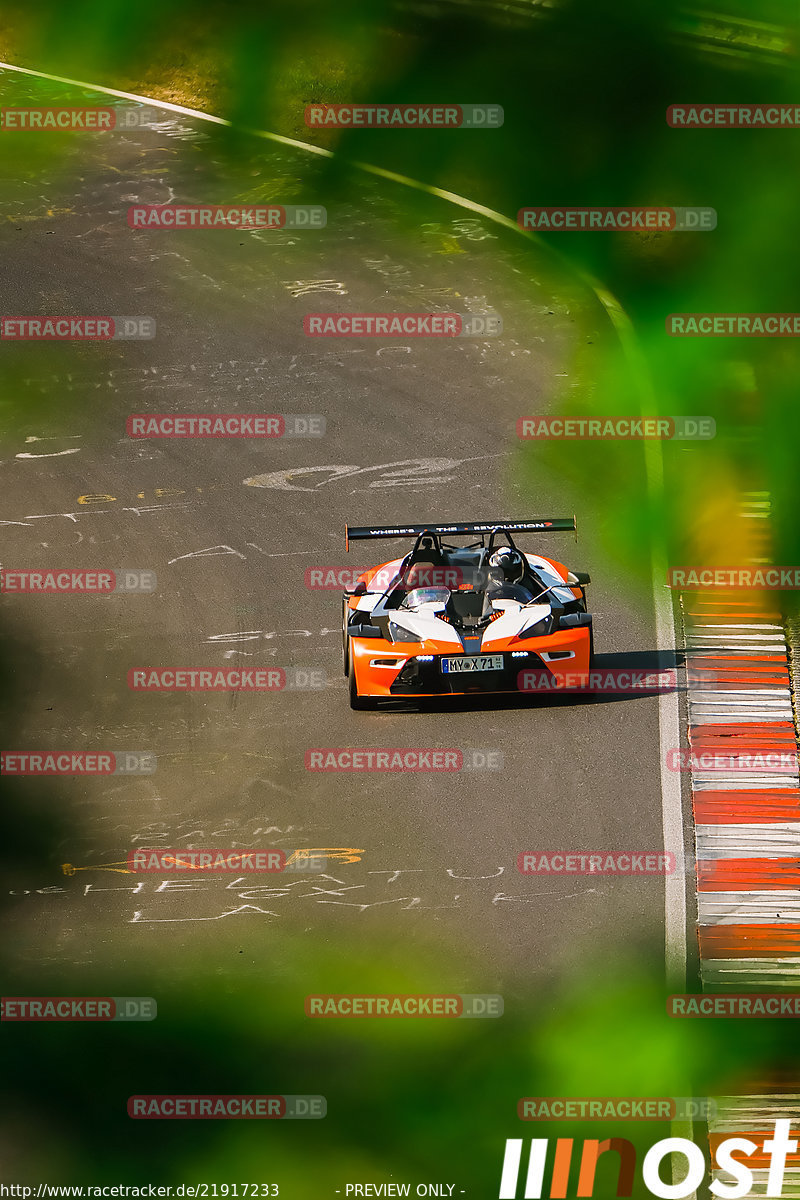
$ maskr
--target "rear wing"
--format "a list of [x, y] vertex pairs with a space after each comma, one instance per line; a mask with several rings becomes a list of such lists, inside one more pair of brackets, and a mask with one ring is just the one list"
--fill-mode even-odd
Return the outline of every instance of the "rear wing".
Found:
[[470, 523], [426, 524], [386, 527], [353, 527], [345, 526], [346, 549], [349, 550], [349, 541], [356, 540], [388, 539], [395, 538], [414, 538], [427, 533], [442, 535], [489, 534], [494, 530], [506, 530], [512, 533], [525, 532], [566, 532], [575, 531], [577, 541], [577, 522], [574, 516], [570, 518], [539, 519], [517, 522], [501, 521]]

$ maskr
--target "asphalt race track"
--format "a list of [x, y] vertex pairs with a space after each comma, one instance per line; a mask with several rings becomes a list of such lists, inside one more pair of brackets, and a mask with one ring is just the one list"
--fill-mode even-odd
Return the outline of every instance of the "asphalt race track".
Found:
[[[611, 516], [597, 507], [591, 485], [572, 493], [515, 436], [518, 416], [549, 411], [578, 341], [599, 346], [612, 336], [600, 306], [530, 245], [445, 203], [363, 175], [328, 175], [326, 163], [291, 148], [257, 140], [232, 167], [223, 132], [168, 114], [152, 128], [105, 134], [20, 134], [30, 170], [5, 186], [2, 250], [6, 314], [145, 315], [156, 319], [155, 339], [112, 343], [3, 343], [1, 563], [6, 568], [141, 568], [156, 572], [153, 595], [1, 597], [10, 749], [148, 750], [159, 758], [155, 775], [104, 779], [22, 778], [6, 783], [19, 852], [7, 872], [12, 991], [34, 995], [37, 972], [136, 963], [144, 995], [150, 963], [178, 974], [201, 956], [205, 969], [229, 981], [278, 961], [289, 974], [304, 945], [318, 942], [343, 960], [379, 945], [399, 993], [436, 981], [445, 992], [541, 992], [591, 959], [612, 971], [624, 947], [646, 946], [656, 971], [664, 934], [664, 878], [522, 877], [515, 867], [521, 849], [662, 849], [657, 698], [456, 700], [418, 712], [403, 702], [366, 715], [350, 711], [341, 665], [340, 592], [306, 587], [308, 568], [370, 565], [400, 552], [396, 542], [344, 548], [344, 525], [578, 515], [580, 543], [565, 534], [523, 544], [591, 573], [596, 645], [603, 666], [658, 666], [651, 597], [602, 553], [598, 541]], [[114, 872], [135, 847], [359, 848], [361, 860], [284, 878], [221, 876], [190, 880]], [[129, 205], [184, 202], [325, 204], [329, 221], [322, 231], [134, 231], [125, 224]], [[307, 338], [302, 317], [316, 311], [500, 313], [505, 327], [500, 337], [416, 340]], [[250, 413], [321, 414], [326, 436], [272, 439], [132, 440], [124, 430], [129, 414]], [[134, 666], [232, 666], [321, 670], [325, 686], [263, 694], [133, 693], [125, 680]], [[450, 748], [494, 753], [497, 768], [432, 774], [310, 772], [304, 754], [313, 747]], [[2, 104], [95, 104], [105, 99], [3, 73]], [[297, 979], [298, 996], [331, 983], [312, 958]], [[645, 486], [641, 451], [632, 446], [631, 462]]]

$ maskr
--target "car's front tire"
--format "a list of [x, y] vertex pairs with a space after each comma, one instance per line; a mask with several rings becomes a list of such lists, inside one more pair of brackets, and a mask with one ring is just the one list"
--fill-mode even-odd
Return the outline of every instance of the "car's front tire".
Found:
[[343, 597], [342, 604], [342, 640], [343, 662], [343, 673], [346, 678], [349, 672], [348, 659], [348, 635], [347, 631], [349, 616], [349, 607], [347, 597]]
[[361, 696], [357, 689], [356, 675], [353, 660], [352, 646], [350, 645], [348, 651], [347, 664], [348, 662], [349, 690], [349, 701], [351, 709], [358, 711], [367, 711], [374, 710], [377, 706], [377, 702], [374, 698]]

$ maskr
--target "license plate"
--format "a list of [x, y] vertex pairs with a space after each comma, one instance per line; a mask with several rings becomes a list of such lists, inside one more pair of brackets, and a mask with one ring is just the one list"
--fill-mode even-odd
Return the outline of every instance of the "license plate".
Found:
[[503, 666], [503, 655], [485, 655], [483, 656], [461, 656], [442, 659], [442, 673], [462, 673], [501, 670]]

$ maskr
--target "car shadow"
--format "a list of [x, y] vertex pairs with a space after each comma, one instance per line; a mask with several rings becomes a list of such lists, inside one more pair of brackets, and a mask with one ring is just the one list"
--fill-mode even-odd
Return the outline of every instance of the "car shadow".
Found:
[[[422, 699], [402, 698], [380, 701], [377, 711], [418, 713], [503, 711], [527, 708], [545, 708], [552, 709], [581, 707], [586, 705], [633, 702], [663, 694], [684, 691], [686, 686], [677, 680], [676, 686], [657, 689], [639, 689], [627, 692], [608, 690], [589, 692], [547, 692], [490, 693], [476, 692], [453, 696], [434, 697]], [[667, 651], [649, 650], [599, 654], [595, 654], [594, 672], [616, 671], [653, 673], [680, 669], [685, 663], [683, 651]]]

